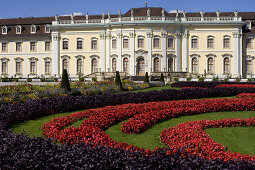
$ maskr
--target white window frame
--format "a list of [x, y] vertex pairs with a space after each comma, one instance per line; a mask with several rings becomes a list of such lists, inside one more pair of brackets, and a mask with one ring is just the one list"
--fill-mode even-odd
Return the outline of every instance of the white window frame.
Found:
[[[63, 38], [62, 43], [62, 50], [69, 50], [69, 39], [65, 38]], [[64, 48], [64, 42], [67, 42], [67, 48]]]
[[[117, 49], [117, 38], [116, 37], [112, 37], [112, 42], [111, 40], [112, 47], [111, 45], [112, 49]], [[113, 41], [115, 41], [115, 46], [114, 48]]]
[[[231, 47], [230, 41], [231, 43], [231, 37], [227, 35], [226, 34], [223, 38], [223, 48], [228, 49]], [[228, 45], [228, 47], [225, 47], [225, 40], [228, 39], [229, 40]]]
[[50, 27], [48, 26], [50, 25], [45, 25], [45, 33], [50, 33], [51, 31]]
[[2, 34], [5, 35], [8, 33], [8, 27], [7, 26], [3, 26], [2, 29]]
[[[138, 35], [137, 42], [137, 48], [144, 48], [145, 46], [145, 37], [140, 35], [139, 37]], [[142, 46], [139, 46], [139, 40], [142, 40]]]
[[[98, 39], [96, 37], [92, 37], [91, 40], [91, 50], [97, 50], [98, 48]], [[95, 43], [95, 44], [94, 45], [94, 43]]]
[[[128, 36], [124, 36], [123, 39], [123, 49], [128, 49], [129, 47], [129, 37]], [[124, 40], [127, 40], [127, 46], [124, 46]]]
[[[15, 51], [16, 49], [16, 52], [22, 52], [22, 42], [15, 42], [16, 47]], [[20, 44], [20, 49], [18, 51], [18, 44]]]
[[[32, 52], [36, 52], [37, 50], [37, 42], [33, 41], [31, 41], [30, 44], [30, 51]], [[34, 47], [32, 45], [34, 42]], [[34, 49], [31, 48], [33, 47]]]
[[[31, 25], [31, 33], [34, 34], [37, 32], [37, 28], [36, 25]], [[34, 29], [34, 30], [33, 31], [33, 29]]]
[[[16, 58], [15, 59], [15, 74], [17, 75], [21, 75], [23, 70], [22, 67], [22, 62], [25, 60], [19, 57], [18, 57]], [[20, 72], [17, 72], [17, 63], [20, 63]]]
[[[224, 55], [223, 58], [223, 73], [224, 75], [231, 74], [231, 56], [229, 55]], [[227, 57], [229, 60], [229, 72], [226, 72], [225, 67], [225, 62], [224, 62]]]
[[66, 58], [67, 62], [67, 71], [69, 74], [69, 68], [70, 58], [71, 60], [70, 56], [65, 55], [60, 57], [62, 58], [61, 62], [62, 60], [61, 66], [62, 64], [62, 72], [64, 68], [64, 61]]
[[17, 27], [16, 25], [16, 34], [21, 34], [22, 30], [22, 28], [19, 24]]
[[[215, 37], [210, 35], [211, 36], [207, 36], [207, 48], [212, 49], [216, 48], [215, 47]], [[209, 46], [209, 40], [212, 40], [212, 47]]]
[[[51, 50], [51, 41], [45, 41], [44, 44], [45, 51], [52, 51]], [[46, 47], [46, 43], [49, 43], [49, 49], [47, 50]]]
[[[77, 38], [76, 41], [76, 49], [79, 50], [83, 50], [83, 46], [84, 45], [83, 41], [84, 43], [83, 38]], [[79, 40], [81, 43], [81, 48], [78, 48], [78, 44]]]
[[[199, 45], [199, 40], [198, 36], [192, 36], [191, 39], [191, 48], [194, 49], [198, 49]], [[193, 39], [196, 40], [196, 46], [193, 46]]]
[[[51, 75], [52, 64], [51, 59], [50, 57], [45, 57], [44, 60], [44, 71], [45, 75]], [[46, 69], [46, 62], [49, 62], [50, 64], [49, 71], [47, 74]]]
[[[156, 34], [153, 38], [153, 48], [159, 49], [161, 46], [160, 39], [161, 37], [157, 35]], [[155, 44], [156, 39], [158, 39], [158, 46], [156, 46], [156, 42]]]
[[[1, 51], [4, 52], [8, 52], [8, 43], [6, 42], [2, 42], [1, 45]], [[3, 44], [6, 44], [6, 50], [3, 50]]]
[[[1, 59], [1, 74], [4, 75], [8, 75], [8, 63], [10, 60], [9, 59], [4, 57], [4, 58]], [[2, 68], [4, 61], [6, 64], [6, 72], [3, 72], [3, 66]]]
[[[32, 75], [36, 75], [37, 73], [37, 64], [38, 58], [32, 57], [30, 58], [29, 59], [29, 67], [30, 65], [29, 70], [29, 74]], [[36, 63], [35, 64], [34, 72], [32, 72], [32, 62]]]
[[[175, 40], [174, 36], [168, 36], [167, 39], [167, 48], [170, 49], [174, 49], [175, 47]], [[173, 46], [171, 48], [169, 45], [169, 40], [172, 39], [173, 41]]]
[[[75, 56], [76, 60], [76, 73], [77, 75], [84, 74], [84, 61], [85, 57], [81, 55], [77, 55], [79, 56]], [[78, 60], [79, 60], [83, 61], [80, 63], [82, 64], [81, 68], [81, 72], [79, 74], [78, 69]]]

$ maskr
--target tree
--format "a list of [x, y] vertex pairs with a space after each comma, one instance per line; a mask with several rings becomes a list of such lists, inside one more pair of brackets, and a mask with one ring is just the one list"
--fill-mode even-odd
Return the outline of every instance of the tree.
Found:
[[144, 79], [144, 83], [149, 83], [149, 79], [148, 72], [146, 72], [145, 75]]
[[62, 88], [69, 92], [71, 91], [69, 80], [67, 70], [65, 69], [63, 69], [63, 71], [61, 83], [61, 88]]
[[122, 83], [120, 77], [119, 71], [116, 71], [115, 84], [120, 86], [121, 91], [122, 89]]
[[164, 78], [163, 72], [162, 74], [161, 72], [160, 81], [163, 83], [165, 83]]

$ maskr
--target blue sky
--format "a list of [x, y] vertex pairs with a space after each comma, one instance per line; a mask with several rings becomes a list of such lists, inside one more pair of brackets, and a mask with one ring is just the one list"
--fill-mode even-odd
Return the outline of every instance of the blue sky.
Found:
[[[116, 15], [119, 9], [124, 13], [131, 8], [140, 7], [145, 7], [145, 0], [125, 0], [127, 1], [119, 0], [1, 0], [0, 11], [0, 18], [6, 18], [29, 17], [50, 16], [54, 16], [57, 14], [62, 15], [74, 13], [79, 13], [100, 14], [103, 12], [112, 11], [110, 12]], [[218, 10], [227, 12], [236, 10], [240, 11], [247, 12], [255, 11], [255, 0], [192, 0], [148, 0], [148, 7], [164, 7], [168, 11], [177, 9], [184, 10], [188, 12], [199, 12], [202, 8], [206, 13], [206, 11], [210, 12]]]

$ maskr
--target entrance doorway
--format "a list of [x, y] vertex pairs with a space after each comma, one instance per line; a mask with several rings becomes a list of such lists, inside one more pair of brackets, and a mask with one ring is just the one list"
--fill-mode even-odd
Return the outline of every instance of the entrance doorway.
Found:
[[137, 75], [140, 76], [144, 76], [145, 74], [145, 63], [143, 58], [139, 58], [137, 62]]

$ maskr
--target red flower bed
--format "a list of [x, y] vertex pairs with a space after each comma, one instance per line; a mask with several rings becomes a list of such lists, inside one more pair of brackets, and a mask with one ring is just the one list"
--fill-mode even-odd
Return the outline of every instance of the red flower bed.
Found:
[[218, 87], [230, 87], [245, 88], [255, 88], [255, 84], [222, 84], [220, 85], [215, 86]]
[[[77, 142], [80, 143], [92, 143], [95, 145], [105, 145], [109, 147], [122, 148], [129, 150], [142, 151], [146, 154], [152, 153], [154, 151], [146, 150], [130, 145], [126, 143], [116, 142], [107, 135], [104, 130], [117, 123], [130, 118], [128, 122], [123, 124], [122, 130], [127, 133], [139, 133], [145, 130], [149, 127], [157, 123], [168, 119], [185, 115], [190, 115], [199, 114], [207, 112], [220, 111], [255, 110], [255, 99], [250, 98], [248, 99], [221, 99], [199, 100], [188, 100], [164, 102], [155, 102], [140, 104], [127, 104], [115, 106], [109, 106], [104, 108], [88, 110], [84, 112], [78, 112], [62, 118], [56, 118], [43, 125], [43, 132], [47, 137], [55, 139], [62, 143], [67, 143], [71, 145]], [[64, 129], [64, 127], [82, 118], [88, 118], [77, 128], [71, 127]]]
[[235, 97], [240, 98], [255, 98], [255, 93], [242, 93], [240, 94], [239, 94]]
[[225, 151], [226, 149], [225, 147], [215, 141], [207, 135], [204, 129], [208, 128], [229, 127], [233, 127], [240, 126], [244, 127], [255, 126], [255, 118], [250, 118], [248, 119], [232, 119], [212, 120], [214, 121], [206, 120], [189, 122], [180, 124], [177, 126], [166, 129], [160, 134], [160, 138], [162, 142], [166, 143], [169, 147], [173, 149], [168, 151], [169, 154], [175, 152], [180, 148], [186, 147], [185, 151], [189, 154], [198, 156], [209, 159], [217, 159], [219, 158], [225, 161], [230, 160], [241, 159], [253, 161], [255, 160], [255, 156], [241, 154], [237, 152]]

